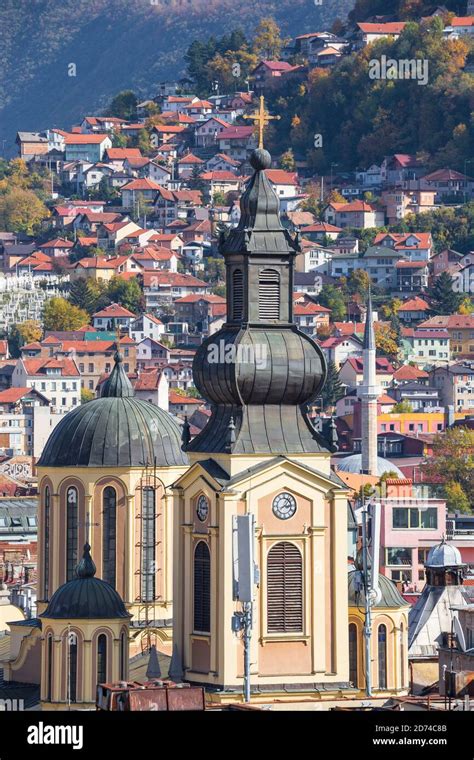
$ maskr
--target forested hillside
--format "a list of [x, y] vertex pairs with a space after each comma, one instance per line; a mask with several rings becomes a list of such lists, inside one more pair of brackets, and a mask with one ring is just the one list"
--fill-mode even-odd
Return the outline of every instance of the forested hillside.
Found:
[[[263, 0], [250, 3], [233, 0], [80, 0], [1, 0], [0, 9], [0, 140], [7, 140], [7, 151], [12, 152], [16, 130], [42, 129], [52, 125], [68, 126], [75, 120], [104, 106], [117, 91], [132, 88], [144, 97], [154, 94], [154, 86], [161, 80], [181, 76], [185, 71], [184, 53], [193, 40], [227, 32], [240, 25], [250, 33], [261, 17], [274, 16], [287, 36], [329, 27], [337, 17], [344, 19], [353, 6], [353, 0], [326, 0], [320, 5], [311, 0]], [[68, 76], [71, 62], [76, 65], [76, 76]]]

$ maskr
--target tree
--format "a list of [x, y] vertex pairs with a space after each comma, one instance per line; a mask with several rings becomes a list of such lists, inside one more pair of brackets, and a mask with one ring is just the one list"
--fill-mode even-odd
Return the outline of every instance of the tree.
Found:
[[75, 306], [85, 311], [90, 315], [92, 315], [96, 309], [97, 296], [93, 292], [86, 278], [79, 278], [72, 282], [69, 292], [69, 301]]
[[352, 271], [347, 279], [347, 290], [350, 295], [359, 295], [362, 299], [366, 299], [371, 282], [370, 277], [366, 271], [361, 269], [356, 269]]
[[469, 499], [461, 484], [455, 481], [450, 481], [444, 485], [444, 491], [447, 503], [447, 507], [449, 511], [467, 513], [471, 512]]
[[381, 353], [387, 357], [394, 359], [397, 357], [399, 349], [397, 339], [397, 334], [390, 326], [376, 322], [375, 327], [375, 337], [376, 349]]
[[33, 320], [26, 320], [25, 322], [14, 324], [11, 329], [8, 336], [9, 350], [12, 357], [16, 358], [20, 356], [20, 348], [26, 344], [39, 341], [44, 333], [40, 322]]
[[94, 399], [96, 397], [95, 396], [94, 392], [88, 389], [82, 387], [81, 392], [81, 404], [84, 404]]
[[[432, 457], [424, 463], [424, 467], [429, 477], [443, 484], [448, 499], [448, 494], [462, 503], [465, 496], [472, 511], [474, 507], [474, 430], [460, 426], [450, 428], [436, 437], [433, 443]], [[452, 484], [457, 484], [455, 489]]]
[[343, 294], [337, 286], [330, 284], [324, 284], [322, 287], [318, 297], [319, 303], [327, 308], [331, 309], [332, 313], [331, 314], [333, 321], [343, 321], [346, 315], [346, 307]]
[[436, 279], [433, 285], [429, 290], [429, 294], [434, 301], [433, 308], [435, 315], [451, 315], [456, 313], [460, 307], [464, 299], [464, 294], [453, 292], [453, 281], [451, 275], [447, 272], [442, 272]]
[[133, 91], [129, 90], [125, 90], [118, 93], [112, 100], [107, 108], [106, 115], [115, 117], [126, 120], [131, 120], [136, 118], [137, 98]]
[[273, 18], [263, 18], [257, 26], [256, 33], [253, 42], [253, 51], [259, 58], [267, 60], [277, 60], [279, 59], [284, 42], [281, 36], [281, 32], [279, 27]]
[[59, 330], [63, 331], [76, 330], [88, 324], [89, 322], [89, 316], [86, 311], [73, 305], [70, 301], [60, 297], [54, 297], [47, 301], [44, 307], [43, 316], [43, 321], [45, 330]]
[[49, 211], [35, 193], [30, 190], [18, 188], [13, 188], [8, 190], [5, 194], [0, 195], [0, 228], [6, 231], [13, 232], [22, 232], [31, 235], [37, 231], [42, 221], [50, 216]]
[[225, 260], [221, 257], [210, 257], [205, 260], [205, 267], [204, 278], [209, 282], [218, 284], [224, 282], [225, 278]]
[[396, 403], [392, 409], [392, 413], [413, 413], [413, 407], [407, 400], [403, 400]]
[[281, 155], [280, 162], [282, 169], [286, 171], [293, 172], [296, 170], [296, 165], [293, 150], [290, 148]]
[[334, 362], [330, 361], [328, 364], [328, 370], [325, 384], [321, 393], [323, 405], [323, 408], [334, 407], [337, 401], [345, 395], [345, 391], [342, 383], [340, 380], [337, 368]]
[[110, 303], [119, 303], [125, 308], [135, 313], [143, 311], [143, 292], [137, 279], [123, 280], [115, 275], [110, 281], [106, 291], [107, 297]]

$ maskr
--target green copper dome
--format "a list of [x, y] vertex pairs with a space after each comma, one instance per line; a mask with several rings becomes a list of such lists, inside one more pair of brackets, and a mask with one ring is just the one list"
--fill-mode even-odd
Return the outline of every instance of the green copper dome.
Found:
[[181, 448], [181, 427], [174, 417], [152, 403], [135, 398], [131, 384], [123, 368], [120, 355], [116, 355], [116, 363], [109, 378], [103, 384], [101, 397], [80, 406], [65, 416], [50, 435], [38, 464], [42, 467], [62, 467], [77, 466], [108, 467], [153, 466], [155, 462], [158, 467], [188, 465], [188, 460]]

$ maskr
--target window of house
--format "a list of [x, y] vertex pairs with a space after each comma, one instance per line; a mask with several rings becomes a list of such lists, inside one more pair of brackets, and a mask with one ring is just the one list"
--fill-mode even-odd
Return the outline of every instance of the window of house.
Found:
[[392, 514], [392, 527], [395, 529], [409, 528], [416, 529], [436, 529], [438, 524], [438, 517], [436, 507], [419, 508], [395, 507]]

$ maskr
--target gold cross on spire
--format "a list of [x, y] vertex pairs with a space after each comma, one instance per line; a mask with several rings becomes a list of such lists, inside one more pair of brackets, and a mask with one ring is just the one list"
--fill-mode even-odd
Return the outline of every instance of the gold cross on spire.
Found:
[[258, 127], [259, 135], [259, 148], [263, 150], [263, 135], [264, 129], [268, 124], [270, 120], [279, 120], [281, 116], [272, 116], [265, 108], [264, 96], [260, 95], [260, 104], [259, 109], [254, 111], [252, 114], [244, 115], [244, 119], [252, 119]]

